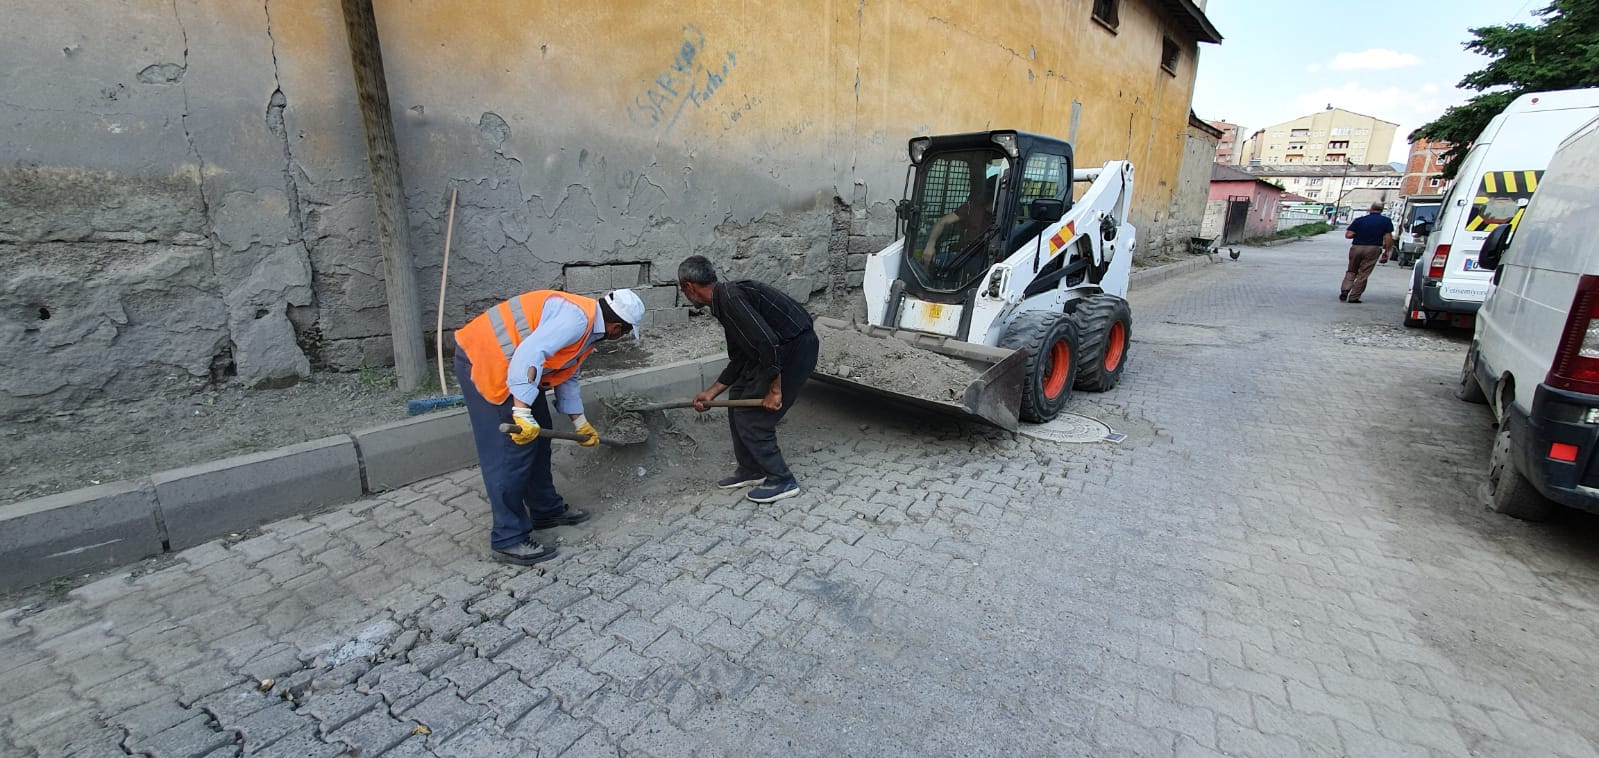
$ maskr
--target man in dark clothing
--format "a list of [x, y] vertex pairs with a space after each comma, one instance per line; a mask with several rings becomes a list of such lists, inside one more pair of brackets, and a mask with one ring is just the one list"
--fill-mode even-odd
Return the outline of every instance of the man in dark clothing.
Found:
[[1341, 285], [1339, 299], [1352, 303], [1360, 303], [1371, 272], [1378, 263], [1386, 261], [1394, 245], [1392, 221], [1382, 214], [1383, 206], [1381, 202], [1373, 202], [1367, 215], [1353, 221], [1346, 230], [1345, 237], [1353, 241], [1348, 256], [1348, 266]]
[[729, 363], [712, 386], [694, 397], [695, 407], [702, 412], [709, 409], [706, 404], [730, 388], [732, 399], [762, 398], [762, 407], [729, 408], [729, 421], [738, 469], [732, 475], [717, 482], [727, 490], [753, 486], [747, 498], [764, 504], [799, 494], [797, 481], [785, 462], [776, 442], [776, 426], [793, 406], [816, 364], [819, 347], [810, 316], [800, 304], [770, 286], [755, 281], [719, 282], [711, 262], [703, 256], [691, 256], [679, 264], [678, 287], [692, 303], [711, 306], [712, 315], [725, 327]]

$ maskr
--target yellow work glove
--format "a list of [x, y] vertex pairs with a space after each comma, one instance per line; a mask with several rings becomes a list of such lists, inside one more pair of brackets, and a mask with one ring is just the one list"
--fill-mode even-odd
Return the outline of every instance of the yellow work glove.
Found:
[[513, 422], [518, 426], [519, 431], [510, 434], [511, 441], [518, 445], [526, 445], [532, 443], [539, 435], [541, 428], [532, 415], [531, 408], [518, 407], [513, 409]]
[[588, 440], [578, 442], [579, 446], [590, 447], [599, 445], [599, 435], [597, 431], [587, 419], [585, 415], [581, 414], [574, 420], [575, 432], [581, 435], [588, 435]]

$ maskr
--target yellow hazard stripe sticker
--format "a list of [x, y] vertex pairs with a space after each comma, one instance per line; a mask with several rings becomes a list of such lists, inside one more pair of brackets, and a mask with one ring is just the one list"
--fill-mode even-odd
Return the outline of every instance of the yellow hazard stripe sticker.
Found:
[[1538, 184], [1538, 172], [1534, 171], [1524, 171], [1524, 183], [1527, 192], [1535, 192]]
[[1486, 192], [1491, 194], [1499, 192], [1495, 181], [1495, 176], [1494, 172], [1485, 172], [1483, 179], [1483, 186]]

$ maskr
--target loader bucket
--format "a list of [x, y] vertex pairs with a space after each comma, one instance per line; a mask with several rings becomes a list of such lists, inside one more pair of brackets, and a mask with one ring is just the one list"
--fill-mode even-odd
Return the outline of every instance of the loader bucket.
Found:
[[[822, 316], [814, 321], [821, 347], [820, 356], [812, 376], [817, 380], [950, 416], [995, 426], [1012, 432], [1017, 429], [1025, 372], [1025, 353], [923, 333], [878, 326], [856, 324]], [[940, 357], [918, 355], [913, 351], [925, 351]]]

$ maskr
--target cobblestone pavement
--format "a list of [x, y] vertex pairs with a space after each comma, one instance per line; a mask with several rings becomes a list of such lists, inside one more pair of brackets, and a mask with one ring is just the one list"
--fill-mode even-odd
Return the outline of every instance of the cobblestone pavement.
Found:
[[1489, 449], [1488, 413], [1450, 398], [1466, 335], [1405, 332], [1397, 326], [1404, 273], [1382, 266], [1363, 305], [1335, 301], [1344, 244], [1332, 237], [1244, 254], [1134, 293], [1135, 345], [1123, 385], [1072, 404], [1129, 436], [1122, 444], [1067, 445], [1014, 438], [904, 412], [818, 386], [783, 427], [804, 495], [759, 507], [701, 483], [731, 465], [723, 426], [673, 416], [651, 451], [562, 451], [559, 466], [567, 498], [600, 514], [590, 524], [559, 530], [565, 555], [542, 570], [515, 569], [486, 561], [487, 510], [473, 469], [208, 545], [0, 613], [0, 754], [203, 755], [925, 755], [1594, 756], [1599, 734], [1594, 662], [1599, 655], [1599, 528], [1582, 515], [1533, 526], [1481, 512], [1472, 496]]

